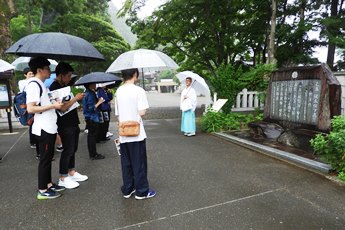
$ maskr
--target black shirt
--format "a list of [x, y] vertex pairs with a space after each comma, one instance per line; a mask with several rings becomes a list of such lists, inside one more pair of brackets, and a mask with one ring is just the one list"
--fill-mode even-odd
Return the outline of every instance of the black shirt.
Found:
[[[58, 128], [73, 126], [79, 126], [77, 125], [81, 122], [79, 120], [77, 108], [62, 116], [61, 117], [58, 113], [57, 116], [58, 117], [57, 122]], [[67, 87], [61, 85], [56, 81], [54, 81], [49, 88], [51, 91], [65, 87]]]

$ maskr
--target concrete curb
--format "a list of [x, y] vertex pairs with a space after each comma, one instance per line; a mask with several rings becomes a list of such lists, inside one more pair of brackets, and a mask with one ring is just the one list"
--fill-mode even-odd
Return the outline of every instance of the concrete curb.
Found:
[[330, 165], [319, 162], [302, 157], [298, 156], [294, 154], [263, 145], [254, 142], [239, 138], [235, 136], [229, 134], [221, 133], [213, 133], [213, 135], [220, 137], [224, 139], [240, 145], [242, 146], [256, 151], [270, 156], [287, 162], [319, 173], [325, 174], [329, 173], [331, 169]]

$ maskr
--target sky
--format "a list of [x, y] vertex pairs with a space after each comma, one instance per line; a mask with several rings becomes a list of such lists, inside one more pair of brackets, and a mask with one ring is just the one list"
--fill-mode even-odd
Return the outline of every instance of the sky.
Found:
[[[138, 14], [139, 18], [143, 18], [151, 15], [154, 10], [161, 5], [167, 1], [165, 0], [147, 0], [145, 5]], [[327, 59], [327, 48], [325, 47], [318, 47], [314, 49], [314, 57], [318, 58], [320, 62], [324, 62], [325, 63]], [[112, 1], [119, 10], [122, 6], [125, 0], [112, 0]], [[308, 34], [309, 38], [318, 38], [318, 32], [311, 32], [309, 33]], [[335, 56], [335, 61], [339, 60], [339, 57]]]
[[[144, 7], [143, 6], [141, 10], [138, 14], [138, 17], [141, 18], [143, 18], [151, 15], [154, 10], [161, 5], [167, 1], [165, 0], [147, 0]], [[112, 0], [112, 1], [118, 9], [120, 9], [125, 1], [126, 0]]]

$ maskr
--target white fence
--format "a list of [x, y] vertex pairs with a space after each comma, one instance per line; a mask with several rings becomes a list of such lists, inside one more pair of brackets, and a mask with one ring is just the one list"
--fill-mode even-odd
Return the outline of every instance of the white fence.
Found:
[[[233, 113], [234, 112], [238, 112], [253, 111], [257, 109], [262, 110], [264, 109], [264, 103], [259, 100], [259, 92], [255, 91], [249, 91], [245, 88], [237, 95], [236, 100], [232, 108]], [[215, 92], [213, 99], [214, 102], [218, 101], [217, 100], [217, 95]]]
[[233, 106], [232, 111], [235, 112], [249, 111], [253, 111], [256, 109], [258, 109], [263, 110], [264, 106], [264, 103], [259, 100], [259, 92], [255, 91], [249, 91], [245, 88], [237, 95], [235, 103]]

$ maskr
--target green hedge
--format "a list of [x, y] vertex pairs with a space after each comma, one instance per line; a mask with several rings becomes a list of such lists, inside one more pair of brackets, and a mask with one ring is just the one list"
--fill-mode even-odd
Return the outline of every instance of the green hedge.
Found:
[[247, 123], [255, 121], [264, 119], [263, 118], [263, 114], [250, 114], [230, 113], [216, 112], [212, 111], [208, 111], [200, 120], [200, 126], [202, 131], [210, 133], [210, 132], [214, 132], [234, 130], [242, 129], [247, 128]]
[[330, 133], [326, 135], [319, 134], [314, 137], [310, 142], [316, 154], [318, 154], [322, 160], [324, 160], [330, 164], [335, 171], [339, 173], [338, 177], [345, 181], [345, 116], [335, 116], [331, 121], [331, 126], [332, 128]]

